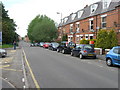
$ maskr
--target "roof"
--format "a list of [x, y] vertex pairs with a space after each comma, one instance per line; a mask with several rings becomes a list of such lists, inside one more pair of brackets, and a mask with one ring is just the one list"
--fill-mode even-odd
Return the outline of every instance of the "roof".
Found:
[[[120, 6], [120, 0], [111, 0], [111, 1], [107, 9], [103, 9], [103, 5], [102, 0], [98, 2], [97, 2], [83, 8], [83, 9], [76, 11], [78, 12], [72, 13], [68, 16], [67, 15], [68, 20], [66, 22], [58, 24], [60, 25], [58, 26], [60, 26], [72, 23], [73, 22], [79, 21], [80, 20], [90, 17], [100, 14], [111, 11], [112, 10], [113, 10], [118, 6]], [[95, 4], [97, 4], [98, 5], [94, 13], [91, 13], [91, 6]], [[80, 18], [78, 18], [78, 13], [79, 11], [83, 11], [83, 12]], [[72, 14], [76, 14], [75, 18], [74, 19], [73, 21], [72, 18]]]

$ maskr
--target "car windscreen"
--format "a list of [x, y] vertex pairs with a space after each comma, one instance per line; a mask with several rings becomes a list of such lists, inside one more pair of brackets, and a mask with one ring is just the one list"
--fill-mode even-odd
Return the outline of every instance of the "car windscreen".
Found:
[[59, 45], [58, 43], [53, 43], [52, 45], [56, 47], [60, 46]]
[[120, 48], [114, 48], [113, 51], [114, 53], [119, 54], [120, 54]]
[[82, 48], [82, 45], [76, 45], [76, 48]]
[[89, 49], [87, 50], [93, 49], [93, 47], [89, 45], [85, 45], [84, 48], [85, 49]]
[[49, 45], [51, 44], [49, 43], [44, 43]]

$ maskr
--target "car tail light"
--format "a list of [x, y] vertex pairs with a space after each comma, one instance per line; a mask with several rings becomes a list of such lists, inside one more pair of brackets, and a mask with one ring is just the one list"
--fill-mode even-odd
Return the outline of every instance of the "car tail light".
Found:
[[94, 52], [95, 53], [96, 53], [95, 49]]
[[84, 54], [85, 53], [88, 51], [84, 50]]

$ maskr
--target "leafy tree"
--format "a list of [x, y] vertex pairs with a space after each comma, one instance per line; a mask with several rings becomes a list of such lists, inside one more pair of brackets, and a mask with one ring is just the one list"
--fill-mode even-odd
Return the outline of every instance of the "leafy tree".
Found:
[[63, 35], [62, 40], [63, 41], [67, 41], [67, 35]]
[[107, 41], [106, 39], [107, 47], [105, 48], [110, 48], [110, 49], [115, 46], [117, 46], [117, 41], [116, 32], [115, 34], [114, 30], [110, 30], [110, 32], [108, 32]]
[[45, 16], [41, 15], [42, 16], [39, 15], [35, 17], [31, 22], [28, 27], [28, 36], [30, 39], [30, 40], [39, 42], [42, 41], [46, 42], [47, 41], [54, 41], [57, 37], [57, 29], [53, 20], [44, 15]]
[[2, 40], [3, 44], [6, 44], [13, 43], [14, 40], [18, 40], [18, 36], [17, 38], [18, 34], [15, 32], [16, 28], [15, 27], [17, 26], [14, 21], [15, 20], [11, 19], [7, 13], [9, 12], [7, 11], [6, 11], [4, 6], [1, 2], [0, 4], [2, 13], [0, 17], [2, 17], [1, 24], [2, 22], [2, 38], [3, 42]]
[[100, 30], [98, 33], [98, 34], [95, 46], [99, 48], [108, 49], [106, 48], [111, 48], [117, 45], [117, 41], [116, 34], [113, 30], [110, 30], [109, 32], [106, 30]]
[[108, 34], [106, 30], [100, 30], [98, 33], [96, 44], [95, 46], [99, 48], [101, 48], [105, 49], [107, 46], [107, 42], [106, 44]]

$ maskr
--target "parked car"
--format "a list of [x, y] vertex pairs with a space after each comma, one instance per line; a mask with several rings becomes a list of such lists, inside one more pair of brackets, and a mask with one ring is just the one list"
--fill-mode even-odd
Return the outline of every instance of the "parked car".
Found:
[[49, 45], [49, 50], [56, 51], [57, 51], [57, 47], [59, 46], [59, 43], [53, 42]]
[[43, 48], [48, 48], [50, 44], [49, 42], [45, 42], [43, 46]]
[[86, 57], [91, 57], [95, 59], [96, 58], [96, 54], [94, 49], [91, 45], [87, 44], [78, 44], [80, 45], [76, 45], [76, 47], [72, 49], [71, 54], [71, 56], [77, 56], [81, 59], [85, 58]]
[[60, 45], [58, 46], [57, 51], [58, 52], [62, 52], [63, 54], [67, 53], [71, 53], [71, 51], [75, 46], [76, 44], [72, 42], [69, 42], [69, 43], [66, 41], [62, 41]]
[[45, 42], [40, 42], [39, 45], [41, 47], [43, 47], [44, 43]]
[[7, 55], [7, 54], [6, 50], [2, 49], [0, 49], [0, 57], [6, 57]]
[[31, 42], [30, 47], [34, 47], [35, 45], [36, 44], [32, 43]]
[[39, 46], [39, 43], [35, 43], [34, 46]]
[[115, 46], [117, 47], [113, 47], [106, 55], [106, 63], [108, 66], [119, 65], [120, 67], [120, 46]]

